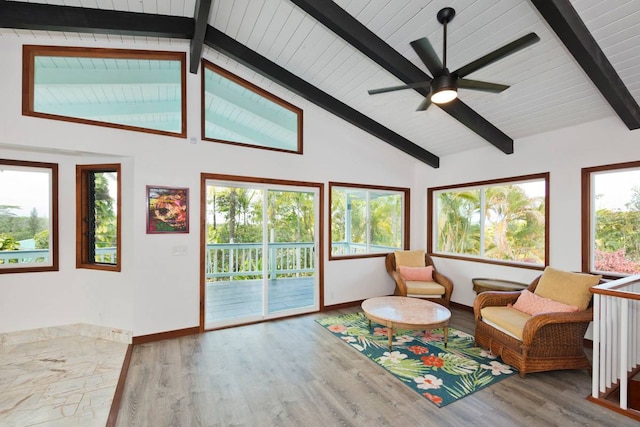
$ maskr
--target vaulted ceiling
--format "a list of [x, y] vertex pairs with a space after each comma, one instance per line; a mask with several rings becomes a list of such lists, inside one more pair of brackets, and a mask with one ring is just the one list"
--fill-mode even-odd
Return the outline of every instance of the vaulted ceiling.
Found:
[[[147, 42], [152, 50], [160, 37], [188, 42], [191, 72], [197, 72], [200, 55], [229, 58], [291, 91], [291, 97], [303, 97], [426, 163], [438, 167], [440, 157], [489, 145], [507, 154], [517, 149], [517, 139], [615, 115], [629, 130], [640, 128], [640, 1], [634, 0], [335, 0], [112, 0], [80, 0], [0, 1], [0, 36], [32, 36], [47, 43], [61, 33], [67, 40], [94, 40], [111, 44], [128, 39]], [[447, 63], [452, 71], [532, 31], [541, 41], [470, 74], [468, 78], [505, 84], [511, 87], [499, 94], [459, 89], [459, 99], [440, 108], [432, 105], [427, 111], [415, 111], [426, 93], [424, 89], [406, 90], [369, 96], [366, 90], [429, 80], [431, 75], [409, 43], [426, 36], [442, 59], [443, 33], [435, 15], [444, 7], [454, 7], [457, 16], [448, 24]]]

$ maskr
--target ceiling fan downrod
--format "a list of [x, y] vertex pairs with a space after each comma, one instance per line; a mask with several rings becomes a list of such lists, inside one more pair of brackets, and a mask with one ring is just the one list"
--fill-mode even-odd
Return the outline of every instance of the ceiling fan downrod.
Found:
[[447, 69], [447, 23], [452, 21], [455, 16], [455, 11], [452, 7], [447, 7], [440, 10], [437, 15], [437, 19], [443, 26], [443, 69]]

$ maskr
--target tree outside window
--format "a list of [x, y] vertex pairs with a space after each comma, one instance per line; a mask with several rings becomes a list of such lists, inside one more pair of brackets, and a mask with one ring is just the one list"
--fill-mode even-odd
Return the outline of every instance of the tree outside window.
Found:
[[583, 234], [588, 237], [583, 239], [583, 270], [615, 277], [640, 273], [640, 162], [627, 163], [583, 169]]
[[503, 263], [521, 263], [545, 266], [547, 257], [546, 245], [547, 235], [547, 196], [548, 174], [540, 174], [492, 181], [429, 189], [428, 194], [429, 202], [433, 209], [429, 229], [430, 250], [439, 255], [488, 260]]
[[408, 242], [408, 218], [409, 190], [400, 188], [367, 186], [354, 184], [330, 183], [330, 198], [331, 210], [330, 225], [332, 245], [330, 259], [339, 258], [379, 255], [403, 249]]
[[0, 273], [32, 272], [39, 271], [58, 271], [57, 206], [57, 176], [58, 164], [0, 159]]
[[78, 228], [77, 244], [78, 248], [76, 264], [78, 268], [87, 268], [120, 271], [120, 164], [111, 165], [77, 165], [77, 212]]

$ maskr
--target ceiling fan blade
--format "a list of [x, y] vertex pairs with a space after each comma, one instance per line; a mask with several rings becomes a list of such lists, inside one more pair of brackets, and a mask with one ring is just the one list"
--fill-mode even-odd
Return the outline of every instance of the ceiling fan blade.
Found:
[[467, 79], [458, 79], [457, 82], [458, 88], [468, 89], [482, 91], [494, 93], [499, 93], [509, 88], [511, 86], [500, 84], [487, 82]]
[[452, 73], [461, 78], [473, 72], [507, 56], [531, 45], [540, 40], [540, 38], [534, 33], [530, 33], [522, 37], [497, 49], [490, 53], [460, 68]]
[[513, 154], [513, 140], [465, 104], [457, 98], [446, 104], [439, 104], [441, 108], [457, 120], [495, 146], [506, 154]]
[[424, 82], [413, 83], [409, 84], [396, 86], [377, 89], [367, 90], [370, 95], [400, 90], [420, 88], [430, 87], [430, 81], [426, 81]]
[[425, 36], [423, 38], [413, 41], [410, 44], [431, 73], [433, 75], [437, 75], [441, 73], [443, 66], [441, 62], [431, 44]]
[[423, 100], [420, 104], [416, 110], [417, 111], [423, 111], [427, 110], [430, 105], [431, 105], [430, 96], [425, 96]]

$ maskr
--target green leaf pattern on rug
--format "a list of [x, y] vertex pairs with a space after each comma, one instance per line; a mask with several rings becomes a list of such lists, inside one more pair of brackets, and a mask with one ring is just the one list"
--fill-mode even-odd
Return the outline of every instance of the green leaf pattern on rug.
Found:
[[444, 361], [442, 368], [444, 371], [452, 375], [464, 375], [469, 374], [478, 370], [479, 364], [477, 361], [452, 353], [439, 353], [438, 357]]
[[486, 371], [479, 370], [479, 371], [474, 372], [467, 375], [461, 376], [454, 386], [450, 387], [445, 386], [445, 388], [450, 394], [458, 399], [470, 394], [480, 389], [485, 387], [493, 382], [494, 378], [491, 374]]
[[508, 365], [502, 363], [487, 351], [473, 345], [473, 336], [449, 327], [448, 344], [445, 349], [443, 329], [421, 331], [409, 330], [394, 330], [391, 352], [388, 345], [388, 328], [375, 323], [369, 324], [369, 320], [360, 312], [317, 320], [317, 322], [345, 342], [378, 364], [421, 395], [441, 407], [497, 382], [514, 374], [515, 370]]
[[396, 351], [391, 351], [393, 352], [385, 351], [382, 356], [374, 359], [378, 363], [392, 373], [399, 377], [399, 379], [405, 382], [411, 382], [416, 376], [421, 375], [429, 371], [429, 367], [426, 366], [418, 360], [412, 359], [407, 359], [407, 355]]

